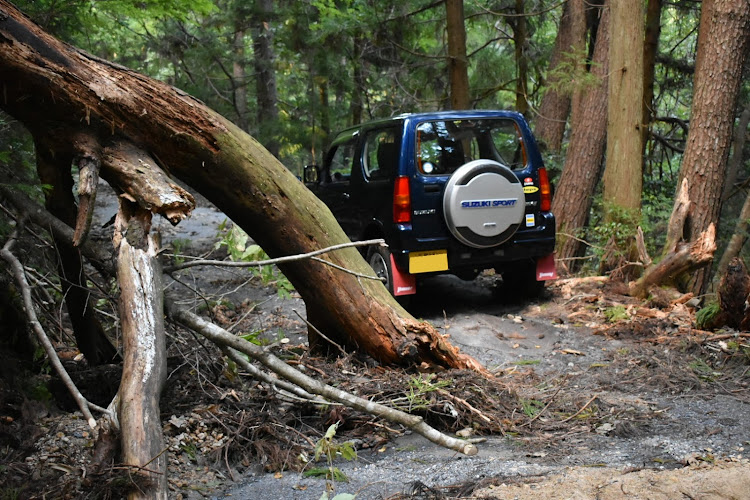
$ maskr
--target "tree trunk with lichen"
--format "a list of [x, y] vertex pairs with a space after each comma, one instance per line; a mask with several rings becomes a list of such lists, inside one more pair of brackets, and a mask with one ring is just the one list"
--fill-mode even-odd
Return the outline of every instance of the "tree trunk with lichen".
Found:
[[[85, 135], [100, 148], [101, 176], [120, 193], [175, 223], [188, 215], [193, 205], [188, 193], [172, 198], [163, 193], [142, 192], [149, 186], [142, 181], [157, 164], [170, 176], [176, 177], [205, 196], [253, 238], [271, 257], [305, 253], [348, 241], [328, 209], [298, 179], [251, 137], [203, 104], [175, 88], [122, 67], [91, 56], [48, 35], [5, 0], [0, 0], [0, 84], [4, 94], [0, 106], [27, 126], [34, 137], [47, 137], [49, 145], [61, 154], [76, 154], [75, 135]], [[320, 262], [308, 259], [279, 266], [305, 301], [310, 321], [331, 339], [350, 348], [358, 348], [383, 363], [481, 369], [480, 363], [456, 350], [429, 324], [415, 320], [394, 300], [379, 281], [361, 279]], [[373, 274], [355, 247], [328, 254], [330, 262], [361, 274]], [[124, 149], [117, 144], [132, 144], [138, 151], [128, 160], [133, 170], [123, 173], [115, 168], [118, 163], [107, 151]], [[141, 160], [149, 153], [155, 161]]]
[[166, 379], [167, 360], [164, 324], [161, 270], [157, 257], [158, 247], [150, 234], [151, 212], [138, 207], [136, 203], [121, 200], [115, 237], [118, 244], [118, 257], [117, 274], [120, 287], [120, 300], [119, 307], [124, 357], [119, 396], [118, 418], [120, 423], [123, 464], [132, 468], [130, 475], [134, 483], [128, 494], [128, 500], [167, 498], [167, 455], [164, 451], [159, 402]]

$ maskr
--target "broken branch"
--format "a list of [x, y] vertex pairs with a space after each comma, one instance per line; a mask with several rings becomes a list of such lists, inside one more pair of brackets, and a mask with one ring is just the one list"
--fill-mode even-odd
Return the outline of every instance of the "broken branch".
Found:
[[445, 435], [426, 424], [422, 418], [393, 409], [381, 404], [363, 399], [325, 384], [306, 375], [291, 367], [272, 354], [239, 337], [233, 335], [221, 328], [188, 311], [175, 309], [169, 302], [165, 301], [168, 306], [169, 315], [175, 320], [217, 344], [233, 348], [253, 358], [282, 377], [310, 392], [341, 403], [352, 408], [401, 424], [441, 446], [458, 451], [470, 456], [479, 452], [474, 444]]

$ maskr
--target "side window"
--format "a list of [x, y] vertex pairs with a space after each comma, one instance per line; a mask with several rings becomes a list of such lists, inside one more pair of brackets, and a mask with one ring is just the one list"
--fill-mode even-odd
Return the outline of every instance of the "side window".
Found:
[[395, 128], [384, 129], [371, 131], [366, 137], [365, 148], [363, 154], [363, 162], [365, 175], [369, 180], [389, 179], [396, 169], [399, 159], [399, 152]]
[[353, 165], [355, 147], [357, 142], [351, 141], [337, 146], [330, 161], [327, 178], [327, 182], [338, 182], [349, 181]]

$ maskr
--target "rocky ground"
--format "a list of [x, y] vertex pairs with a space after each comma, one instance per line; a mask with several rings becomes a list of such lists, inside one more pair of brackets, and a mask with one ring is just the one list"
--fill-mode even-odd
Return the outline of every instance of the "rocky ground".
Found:
[[[253, 381], [221, 356], [216, 347], [173, 325], [169, 326], [169, 384], [162, 398], [162, 418], [170, 464], [170, 498], [320, 498], [324, 494], [356, 493], [358, 498], [750, 498], [750, 473], [745, 450], [750, 444], [750, 376], [750, 345], [743, 332], [704, 332], [693, 328], [695, 311], [689, 296], [663, 291], [643, 302], [624, 296], [622, 288], [597, 277], [554, 282], [540, 301], [518, 302], [494, 289], [498, 279], [488, 274], [470, 283], [446, 276], [420, 282], [420, 293], [409, 308], [416, 317], [430, 321], [495, 374], [494, 381], [463, 372], [431, 374], [389, 369], [355, 355], [332, 360], [310, 356], [305, 345], [304, 305], [298, 297], [279, 294], [278, 277], [237, 270], [200, 268], [174, 275], [166, 291], [225, 328], [264, 345], [296, 367], [342, 389], [419, 414], [445, 432], [478, 440], [479, 454], [468, 458], [437, 447], [396, 425], [336, 406], [322, 407], [291, 399]], [[53, 375], [31, 375], [19, 393], [4, 381], [0, 401], [0, 498], [119, 498], [130, 477], [122, 467], [95, 461], [97, 431], [88, 428], [57, 387]], [[159, 226], [165, 247], [179, 253], [223, 255], [212, 248], [223, 215], [205, 204], [178, 231], [167, 225]], [[66, 365], [88, 397], [105, 406], [117, 386], [118, 367], [93, 370], [60, 346]], [[314, 461], [315, 449], [329, 426], [338, 422], [331, 453], [348, 440], [357, 451], [357, 460]], [[100, 218], [108, 219], [108, 201], [102, 200]], [[333, 472], [344, 482], [325, 479]]]

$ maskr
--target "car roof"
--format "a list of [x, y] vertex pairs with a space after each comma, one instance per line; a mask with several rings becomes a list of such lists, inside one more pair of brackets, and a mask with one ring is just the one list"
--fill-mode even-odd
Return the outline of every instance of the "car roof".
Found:
[[447, 119], [489, 118], [498, 117], [523, 119], [522, 115], [516, 111], [506, 110], [473, 110], [449, 110], [428, 112], [412, 113], [405, 113], [393, 116], [389, 118], [380, 119], [364, 122], [347, 128], [339, 132], [337, 136], [354, 133], [356, 131], [363, 128], [369, 128], [401, 122], [419, 122], [432, 120]]

